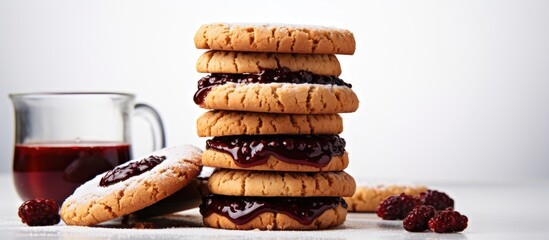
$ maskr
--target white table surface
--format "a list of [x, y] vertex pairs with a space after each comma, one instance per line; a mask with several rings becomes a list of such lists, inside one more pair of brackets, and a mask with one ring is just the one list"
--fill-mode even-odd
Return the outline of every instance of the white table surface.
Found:
[[[438, 234], [430, 232], [420, 233], [410, 233], [403, 230], [401, 221], [383, 221], [373, 214], [350, 213], [345, 224], [335, 229], [318, 231], [237, 231], [213, 229], [204, 227], [157, 229], [123, 229], [101, 228], [67, 226], [62, 223], [56, 226], [36, 227], [29, 227], [21, 223], [17, 215], [18, 206], [22, 203], [15, 191], [11, 174], [0, 174], [0, 239], [4, 240], [9, 239], [200, 239], [273, 239], [549, 239], [549, 181], [524, 183], [500, 184], [431, 184], [430, 187], [437, 188], [450, 194], [456, 200], [456, 209], [469, 217], [469, 226], [463, 233], [449, 234]], [[199, 219], [198, 211], [192, 210], [177, 214], [189, 218]]]

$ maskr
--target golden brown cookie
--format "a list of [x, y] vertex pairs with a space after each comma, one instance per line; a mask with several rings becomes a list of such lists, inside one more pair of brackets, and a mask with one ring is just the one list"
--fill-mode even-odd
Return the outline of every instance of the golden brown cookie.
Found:
[[342, 118], [338, 114], [306, 115], [273, 114], [267, 113], [235, 112], [229, 111], [209, 111], [200, 116], [197, 121], [197, 133], [200, 137], [219, 136], [244, 135], [288, 134], [340, 134], [343, 130]]
[[238, 73], [259, 73], [263, 69], [273, 69], [285, 67], [293, 71], [298, 71], [302, 70], [311, 72], [320, 75], [339, 76], [341, 73], [341, 68], [338, 60], [335, 55], [327, 54], [294, 54], [272, 53], [239, 52], [223, 51], [208, 51], [201, 55], [197, 62], [196, 67], [197, 71], [203, 73], [227, 73], [231, 74]]
[[[60, 216], [67, 225], [77, 225], [86, 226], [93, 225], [123, 216], [144, 208], [180, 190], [199, 174], [201, 167], [201, 150], [191, 145], [185, 145], [176, 147], [165, 148], [120, 165], [113, 170], [97, 176], [76, 189], [74, 193], [66, 199], [61, 208]], [[140, 168], [144, 166], [143, 162], [151, 163], [165, 157], [165, 159], [149, 170], [121, 181], [115, 182], [121, 175], [115, 174], [131, 165], [131, 169], [136, 169], [135, 164]], [[114, 176], [112, 184], [101, 186], [103, 176]]]
[[235, 51], [294, 53], [335, 54], [353, 54], [355, 50], [355, 41], [353, 33], [347, 30], [341, 29], [317, 26], [282, 25], [270, 24], [234, 24], [219, 23], [202, 25], [195, 35], [194, 41], [197, 48], [204, 49]]
[[420, 192], [424, 192], [428, 189], [424, 186], [418, 185], [399, 185], [394, 184], [390, 185], [385, 185], [359, 186], [352, 197], [345, 197], [346, 202], [348, 203], [350, 212], [375, 212], [380, 203], [384, 200], [390, 196], [398, 195], [404, 193], [410, 195], [419, 196]]
[[211, 176], [208, 182], [208, 186], [211, 193], [216, 194], [234, 196], [299, 196], [303, 197], [322, 196], [352, 196], [356, 187], [354, 179], [348, 174], [344, 172], [320, 172], [314, 173], [282, 172], [246, 171], [241, 170], [217, 169]]
[[233, 157], [229, 154], [213, 150], [204, 150], [202, 157], [202, 162], [204, 166], [220, 168], [233, 169], [249, 170], [272, 171], [306, 172], [316, 172], [339, 171], [344, 170], [348, 165], [349, 161], [347, 151], [341, 156], [333, 156], [328, 164], [322, 167], [318, 167], [301, 164], [294, 164], [283, 161], [274, 156], [270, 156], [268, 160], [263, 164], [250, 167], [241, 167], [235, 164]]
[[[200, 207], [200, 212], [204, 216], [203, 221], [206, 226], [217, 228], [247, 230], [253, 229], [268, 230], [305, 230], [324, 229], [340, 225], [345, 221], [347, 210], [347, 206], [342, 198], [338, 197], [319, 198], [297, 197], [299, 198], [271, 197], [232, 197], [213, 195], [204, 198], [204, 202]], [[228, 211], [218, 211], [225, 208]]]
[[212, 86], [204, 97], [197, 102], [200, 107], [208, 109], [239, 111], [261, 112], [295, 114], [321, 114], [344, 113], [352, 112], [356, 111], [359, 105], [359, 101], [357, 96], [351, 88], [344, 86], [316, 84], [292, 84], [288, 83], [248, 84], [226, 83], [225, 84]]

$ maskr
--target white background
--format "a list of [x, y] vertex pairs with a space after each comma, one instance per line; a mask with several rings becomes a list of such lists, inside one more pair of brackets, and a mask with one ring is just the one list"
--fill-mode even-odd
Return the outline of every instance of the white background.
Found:
[[113, 91], [132, 92], [138, 95], [138, 100], [153, 104], [161, 113], [166, 124], [168, 145], [190, 143], [203, 147], [205, 139], [196, 137], [195, 120], [204, 111], [193, 104], [192, 97], [201, 74], [195, 73], [195, 61], [202, 51], [194, 49], [193, 37], [200, 24], [214, 22], [267, 22], [324, 25], [346, 28], [354, 32], [357, 42], [357, 50], [354, 56], [340, 56], [343, 71], [342, 78], [352, 84], [362, 103], [356, 113], [344, 115], [345, 130], [342, 135], [347, 140], [351, 161], [348, 171], [355, 176], [426, 181], [473, 181], [496, 182], [527, 178], [536, 179], [549, 178], [549, 1], [309, 1], [52, 1], [0, 0], [0, 172], [10, 172], [13, 143], [13, 109], [7, 95], [16, 92], [53, 91]]

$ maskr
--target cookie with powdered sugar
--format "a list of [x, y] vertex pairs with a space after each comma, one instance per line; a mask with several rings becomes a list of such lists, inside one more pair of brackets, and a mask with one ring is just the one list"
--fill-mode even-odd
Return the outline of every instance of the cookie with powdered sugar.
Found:
[[76, 189], [74, 193], [66, 199], [62, 205], [60, 213], [62, 219], [68, 225], [91, 226], [135, 212], [153, 204], [167, 197], [183, 188], [201, 172], [201, 149], [190, 145], [181, 146], [165, 148], [151, 153], [118, 166], [111, 170], [97, 176]]

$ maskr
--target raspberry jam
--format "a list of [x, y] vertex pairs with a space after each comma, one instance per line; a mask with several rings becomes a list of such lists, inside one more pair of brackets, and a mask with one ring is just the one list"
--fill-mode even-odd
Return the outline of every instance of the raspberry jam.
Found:
[[14, 174], [14, 182], [19, 195], [24, 199], [33, 199], [39, 197], [52, 199], [61, 203], [79, 186], [97, 175], [131, 159], [130, 149], [130, 145], [123, 143], [93, 142], [81, 142], [77, 143], [50, 143], [28, 144], [16, 144], [14, 152], [14, 162], [13, 166]]
[[240, 225], [245, 224], [262, 213], [269, 212], [282, 213], [294, 219], [304, 225], [309, 225], [325, 211], [329, 209], [333, 209], [340, 205], [347, 209], [347, 204], [342, 197], [246, 197], [234, 196], [208, 195], [203, 198], [203, 202], [200, 206], [200, 214], [206, 217], [214, 213], [225, 217], [235, 224]]
[[134, 161], [126, 165], [117, 167], [112, 170], [108, 171], [101, 179], [99, 185], [103, 187], [109, 186], [118, 182], [120, 182], [143, 173], [149, 171], [162, 162], [166, 159], [166, 156], [152, 156], [152, 155], [148, 157], [138, 161]]
[[306, 84], [319, 84], [345, 86], [351, 88], [351, 84], [345, 82], [336, 76], [328, 76], [315, 74], [311, 72], [302, 70], [294, 72], [292, 72], [289, 68], [283, 67], [282, 68], [272, 69], [265, 69], [256, 74], [227, 74], [215, 73], [202, 78], [198, 82], [198, 89], [194, 96], [194, 101], [197, 105], [202, 103], [212, 87], [216, 85], [221, 85], [229, 82], [246, 84], [255, 83], [261, 83], [265, 84], [270, 83], [283, 83]]
[[323, 167], [327, 165], [333, 156], [342, 156], [345, 151], [346, 141], [337, 135], [240, 135], [238, 136], [215, 137], [206, 142], [206, 149], [220, 151], [229, 154], [233, 157], [235, 164], [241, 167], [251, 167], [264, 164], [271, 155], [287, 163], [299, 164], [317, 167]]

